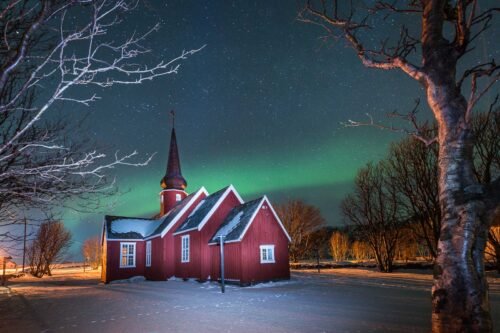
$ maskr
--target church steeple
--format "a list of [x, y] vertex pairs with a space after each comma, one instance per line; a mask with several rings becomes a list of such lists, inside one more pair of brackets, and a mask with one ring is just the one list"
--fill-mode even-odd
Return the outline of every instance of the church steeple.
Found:
[[169, 152], [166, 173], [160, 183], [163, 190], [160, 194], [161, 200], [161, 209], [160, 214], [163, 215], [167, 213], [177, 202], [185, 198], [188, 194], [184, 191], [187, 186], [187, 182], [182, 175], [181, 170], [179, 154], [177, 144], [175, 129], [175, 116], [174, 111], [171, 111], [172, 119], [172, 127]]
[[168, 159], [167, 168], [165, 176], [161, 179], [161, 187], [164, 189], [174, 189], [183, 190], [187, 187], [187, 183], [183, 176], [182, 176], [179, 156], [177, 144], [175, 130], [173, 126], [171, 134], [170, 147]]

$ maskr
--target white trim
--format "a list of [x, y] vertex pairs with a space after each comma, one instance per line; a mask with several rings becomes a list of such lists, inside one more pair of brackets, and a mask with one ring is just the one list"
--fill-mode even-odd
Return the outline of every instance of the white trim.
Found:
[[[122, 242], [120, 243], [119, 262], [119, 267], [122, 268], [135, 268], [136, 266], [136, 252], [137, 244], [134, 242]], [[128, 252], [129, 249], [128, 248], [129, 245], [133, 245], [133, 252], [132, 256], [133, 260], [133, 264], [131, 265], [123, 265], [122, 263], [123, 255], [122, 253], [124, 244], [125, 245], [127, 245], [127, 254], [125, 254], [127, 258], [127, 262], [130, 255]]]
[[[241, 242], [239, 241], [241, 240], [237, 239], [236, 240], [224, 241], [224, 244], [233, 243]], [[211, 242], [213, 243], [208, 243], [208, 245], [219, 245], [219, 243], [215, 242]]]
[[265, 195], [261, 200], [259, 204], [255, 210], [245, 228], [238, 239], [234, 241], [241, 241], [244, 237], [246, 233], [250, 226], [253, 222], [260, 209], [261, 206], [266, 199]]
[[187, 196], [187, 192], [183, 190], [173, 189], [165, 189], [159, 192], [160, 196], [162, 194], [160, 193], [172, 191], [182, 192], [186, 194]]
[[[181, 263], [189, 263], [190, 261], [190, 235], [185, 235], [181, 237]], [[186, 247], [183, 245], [187, 244], [187, 246]], [[185, 244], [185, 240], [187, 240], [186, 242]], [[186, 257], [185, 255], [186, 253]]]
[[[245, 202], [243, 200], [236, 190], [232, 184], [230, 184], [230, 185], [216, 203], [212, 208], [205, 216], [204, 218], [197, 227], [198, 231], [202, 231], [201, 230], [219, 207], [231, 191], [232, 192], [233, 192], [241, 205]], [[187, 230], [183, 231], [184, 232]]]
[[291, 239], [289, 235], [278, 216], [276, 213], [267, 196], [264, 196], [252, 215], [248, 223], [238, 239], [236, 240], [228, 241], [224, 243], [238, 242], [242, 241], [246, 233], [250, 227], [259, 211], [260, 211], [261, 207], [264, 202], [268, 202], [267, 203], [276, 220], [282, 229], [286, 236], [289, 242], [291, 242]]
[[103, 246], [105, 241], [107, 241], [107, 223], [105, 218], [104, 218], [102, 231], [101, 232], [101, 246]]
[[145, 266], [147, 267], [151, 267], [152, 255], [152, 244], [151, 240], [150, 240], [146, 242], [145, 259]]
[[[191, 206], [199, 197], [202, 193], [206, 196], [208, 196], [208, 194], [207, 190], [203, 187], [201, 187], [196, 193], [193, 197], [190, 202], [185, 205], [184, 207], [170, 223], [161, 233], [160, 236], [163, 238], [168, 232], [178, 221]], [[145, 238], [145, 240], [148, 240], [158, 236], [159, 235], [156, 235]]]
[[[260, 245], [259, 247], [260, 263], [263, 264], [275, 263], [275, 253], [274, 248], [275, 250], [275, 245], [273, 244], [269, 244], [267, 245]], [[266, 259], [263, 259], [263, 254], [262, 250], [265, 249], [266, 251]], [[268, 257], [269, 253], [272, 253], [272, 259], [269, 259]], [[267, 251], [272, 250], [269, 252]]]
[[193, 227], [195, 228], [192, 228], [180, 231], [173, 233], [174, 236], [177, 235], [192, 231], [197, 230], [197, 227]]
[[266, 195], [264, 197], [268, 204], [268, 205], [283, 231], [288, 239], [289, 242], [291, 242], [291, 238], [288, 233], [282, 222], [274, 209]]
[[141, 242], [145, 240], [143, 239], [107, 239], [107, 241], [117, 241], [124, 242], [122, 241], [129, 242]]

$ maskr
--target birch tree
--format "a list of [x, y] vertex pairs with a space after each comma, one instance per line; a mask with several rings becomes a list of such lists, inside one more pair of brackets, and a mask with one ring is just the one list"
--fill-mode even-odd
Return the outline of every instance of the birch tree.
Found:
[[[145, 40], [159, 29], [159, 25], [153, 25], [147, 30], [126, 35], [113, 33], [120, 29], [127, 32], [127, 18], [137, 13], [140, 3], [135, 0], [8, 0], [0, 2], [0, 223], [0, 227], [19, 222], [16, 211], [64, 204], [69, 198], [78, 198], [85, 202], [95, 201], [102, 195], [108, 195], [114, 191], [114, 179], [109, 176], [109, 171], [120, 166], [145, 166], [153, 156], [140, 157], [136, 151], [125, 153], [110, 153], [97, 149], [86, 140], [74, 139], [82, 134], [71, 127], [71, 123], [46, 116], [62, 105], [65, 120], [73, 118], [71, 104], [89, 106], [100, 98], [104, 89], [118, 85], [138, 85], [153, 79], [178, 73], [182, 62], [200, 49], [182, 51], [168, 59], [153, 63], [146, 63], [146, 55], [153, 51], [144, 46]], [[9, 236], [8, 232], [2, 231], [0, 236]]]
[[[417, 126], [408, 133], [427, 144], [437, 142], [439, 146], [438, 172], [439, 201], [441, 209], [441, 226], [432, 291], [432, 332], [492, 332], [492, 326], [486, 278], [484, 272], [484, 253], [491, 221], [500, 211], [500, 178], [495, 179], [488, 185], [480, 185], [473, 175], [473, 137], [471, 124], [472, 114], [479, 101], [498, 81], [500, 74], [499, 67], [492, 58], [484, 61], [477, 59], [471, 67], [463, 69], [464, 58], [492, 24], [499, 8], [479, 6], [478, 0], [466, 0], [376, 1], [373, 6], [360, 6], [361, 2], [321, 1], [308, 0], [299, 14], [300, 20], [320, 26], [332, 37], [345, 40], [365, 67], [386, 70], [399, 70], [420, 84], [424, 89], [428, 105], [437, 123], [438, 133], [436, 137], [426, 137]], [[391, 27], [391, 31], [396, 31], [400, 35], [384, 38], [380, 45], [375, 45], [373, 35], [389, 15], [402, 15], [418, 24], [417, 30], [402, 24], [399, 28]], [[401, 115], [411, 123], [415, 123], [413, 114]], [[358, 126], [363, 124], [352, 120], [351, 125]]]
[[348, 235], [344, 233], [339, 231], [335, 231], [332, 235], [330, 239], [330, 247], [333, 260], [337, 262], [341, 262], [346, 260], [348, 256], [350, 248], [350, 244]]

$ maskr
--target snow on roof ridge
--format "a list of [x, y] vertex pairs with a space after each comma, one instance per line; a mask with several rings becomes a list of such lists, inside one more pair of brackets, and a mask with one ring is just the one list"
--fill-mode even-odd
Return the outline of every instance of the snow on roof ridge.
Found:
[[162, 219], [156, 219], [154, 220], [150, 219], [132, 218], [125, 218], [123, 219], [117, 219], [112, 221], [111, 226], [111, 232], [117, 234], [122, 234], [134, 232], [139, 234], [143, 237], [146, 237], [155, 231], [157, 227], [162, 223]]

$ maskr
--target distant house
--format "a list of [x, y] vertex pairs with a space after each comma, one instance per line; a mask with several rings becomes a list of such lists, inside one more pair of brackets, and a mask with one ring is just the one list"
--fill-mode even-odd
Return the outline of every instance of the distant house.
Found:
[[272, 280], [285, 279], [290, 278], [288, 250], [289, 236], [267, 197], [263, 197], [245, 203], [232, 184], [210, 195], [204, 187], [188, 195], [186, 191], [187, 183], [181, 173], [180, 162], [176, 139], [175, 129], [172, 128], [170, 147], [166, 175], [161, 179], [160, 206], [160, 215], [151, 219], [115, 216], [105, 216], [102, 235], [103, 257], [102, 281], [106, 283], [115, 280], [141, 275], [150, 280], [165, 280], [172, 277], [193, 278], [202, 281], [220, 279], [220, 240], [223, 235], [225, 260], [225, 275], [227, 279], [243, 285]]

